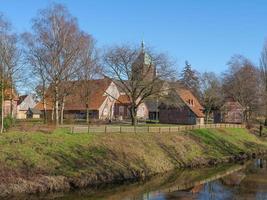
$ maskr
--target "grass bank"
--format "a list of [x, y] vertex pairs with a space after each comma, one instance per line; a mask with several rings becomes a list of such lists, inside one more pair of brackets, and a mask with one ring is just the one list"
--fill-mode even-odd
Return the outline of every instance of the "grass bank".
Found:
[[31, 133], [11, 132], [0, 135], [0, 196], [6, 196], [18, 193], [33, 193], [65, 190], [107, 182], [121, 181], [127, 179], [144, 177], [178, 168], [206, 166], [219, 162], [225, 162], [234, 156], [244, 153], [248, 154], [260, 152], [267, 150], [267, 141], [262, 140], [251, 134], [246, 129], [230, 128], [224, 129], [202, 129], [189, 131], [178, 133], [149, 133], [143, 134], [139, 133], [103, 134], [70, 134], [67, 129], [59, 129], [49, 134], [41, 133]]

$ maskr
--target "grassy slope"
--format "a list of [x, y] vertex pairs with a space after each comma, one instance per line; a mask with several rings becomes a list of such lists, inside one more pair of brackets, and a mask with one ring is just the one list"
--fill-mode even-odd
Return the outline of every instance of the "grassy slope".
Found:
[[238, 154], [240, 152], [254, 152], [260, 149], [267, 149], [267, 143], [250, 134], [244, 129], [227, 128], [229, 129], [204, 129], [189, 131], [181, 133], [151, 134], [132, 134], [71, 134], [66, 130], [60, 129], [50, 134], [38, 133], [19, 133], [13, 132], [0, 135], [0, 180], [14, 182], [14, 180], [8, 178], [15, 176], [27, 178], [40, 175], [68, 177], [72, 185], [78, 187], [97, 182], [110, 181], [147, 175], [164, 172], [174, 168], [205, 163], [211, 159]]

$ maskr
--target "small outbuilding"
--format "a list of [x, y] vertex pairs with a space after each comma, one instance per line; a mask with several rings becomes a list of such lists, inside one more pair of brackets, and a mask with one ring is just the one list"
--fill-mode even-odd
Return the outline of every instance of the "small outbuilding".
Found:
[[33, 108], [28, 108], [28, 109], [26, 113], [27, 119], [39, 119], [41, 116], [42, 112], [37, 109]]
[[240, 124], [244, 122], [244, 109], [240, 103], [232, 98], [227, 98], [222, 106], [219, 110], [214, 112], [214, 123], [227, 123]]
[[19, 119], [26, 119], [27, 117], [27, 112], [29, 108], [34, 108], [36, 104], [36, 103], [32, 95], [28, 94], [30, 95], [25, 95], [19, 96], [17, 104], [17, 114], [16, 118]]
[[171, 103], [162, 103], [159, 107], [159, 119], [160, 123], [182, 124], [187, 125], [196, 125], [204, 124], [204, 118], [205, 116], [203, 112], [204, 109], [198, 100], [192, 93], [190, 90], [183, 88], [176, 88], [171, 97], [169, 97], [173, 99]]

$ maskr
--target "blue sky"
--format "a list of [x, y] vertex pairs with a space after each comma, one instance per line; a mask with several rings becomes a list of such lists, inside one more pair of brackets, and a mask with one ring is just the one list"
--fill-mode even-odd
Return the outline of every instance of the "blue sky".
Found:
[[226, 63], [233, 54], [241, 54], [247, 57], [257, 64], [263, 44], [267, 36], [267, 1], [263, 0], [226, 0], [222, 1], [216, 0], [133, 0], [71, 0], [67, 1], [21, 0], [0, 0], [0, 10], [13, 24], [15, 31], [20, 32], [29, 31], [31, 26], [31, 19], [36, 15], [38, 10], [43, 8], [54, 2], [62, 3], [66, 5], [72, 14], [78, 19], [81, 29], [91, 34], [96, 38], [99, 47], [115, 44], [126, 43], [139, 44], [143, 37], [145, 42], [159, 51], [165, 52], [175, 59], [180, 70], [184, 65], [184, 61], [187, 60], [191, 63], [193, 67], [201, 72], [212, 71], [219, 73], [227, 69]]

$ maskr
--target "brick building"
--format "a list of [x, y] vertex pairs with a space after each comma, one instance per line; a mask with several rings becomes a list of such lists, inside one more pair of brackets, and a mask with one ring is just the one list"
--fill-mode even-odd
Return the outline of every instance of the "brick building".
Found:
[[202, 106], [199, 102], [197, 98], [193, 95], [191, 91], [187, 89], [178, 87], [179, 88], [174, 88], [172, 95], [173, 102], [166, 104], [168, 103], [162, 103], [159, 107], [159, 119], [160, 123], [181, 124], [193, 125], [196, 124], [204, 124], [204, 115], [203, 110], [204, 110]]
[[232, 98], [227, 98], [222, 106], [219, 110], [215, 111], [214, 112], [214, 123], [234, 123], [239, 124], [244, 122], [244, 109], [239, 102], [236, 101]]

